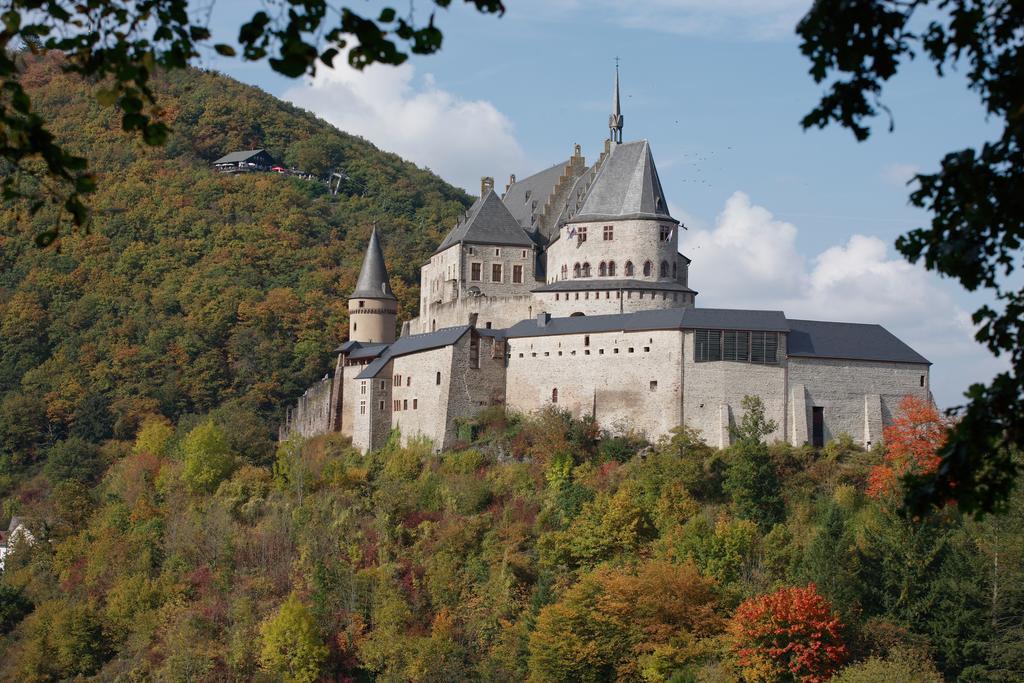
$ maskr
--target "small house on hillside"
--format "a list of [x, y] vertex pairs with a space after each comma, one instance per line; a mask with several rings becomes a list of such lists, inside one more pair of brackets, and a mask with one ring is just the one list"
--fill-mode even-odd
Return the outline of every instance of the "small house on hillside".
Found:
[[213, 165], [217, 170], [228, 173], [233, 173], [253, 171], [269, 171], [275, 164], [273, 157], [264, 149], [257, 149], [232, 152], [214, 161]]

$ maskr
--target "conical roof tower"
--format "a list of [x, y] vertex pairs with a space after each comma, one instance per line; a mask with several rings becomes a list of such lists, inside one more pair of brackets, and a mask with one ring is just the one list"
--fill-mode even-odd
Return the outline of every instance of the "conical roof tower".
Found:
[[397, 300], [389, 284], [389, 278], [376, 228], [373, 229], [355, 288], [348, 300], [349, 318], [349, 340], [365, 343], [391, 343], [396, 339]]

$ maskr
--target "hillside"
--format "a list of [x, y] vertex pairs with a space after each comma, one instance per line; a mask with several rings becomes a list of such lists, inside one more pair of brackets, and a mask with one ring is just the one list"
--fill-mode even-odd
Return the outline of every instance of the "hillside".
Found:
[[[228, 404], [264, 418], [323, 374], [347, 324], [346, 305], [372, 225], [381, 228], [395, 289], [406, 317], [417, 307], [419, 267], [469, 198], [435, 176], [260, 91], [217, 74], [198, 71], [177, 72], [156, 81], [159, 102], [175, 131], [166, 148], [152, 150], [119, 131], [118, 112], [99, 105], [86, 86], [62, 74], [53, 58], [32, 60], [25, 79], [34, 102], [73, 150], [89, 154], [101, 188], [92, 201], [96, 221], [90, 234], [63, 238], [58, 249], [39, 251], [30, 242], [54, 217], [43, 212], [31, 220], [11, 206], [0, 212], [5, 229], [0, 244], [0, 496], [33, 472], [55, 441], [75, 435], [92, 442], [133, 436], [140, 416], [157, 413], [175, 420]], [[333, 198], [322, 184], [266, 174], [226, 177], [209, 170], [209, 162], [230, 150], [265, 147], [277, 158], [314, 172], [341, 167], [349, 177], [341, 193]]]

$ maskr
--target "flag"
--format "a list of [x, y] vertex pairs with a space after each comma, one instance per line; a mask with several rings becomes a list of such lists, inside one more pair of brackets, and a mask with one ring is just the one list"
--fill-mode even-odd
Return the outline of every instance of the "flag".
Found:
[[569, 228], [569, 230], [566, 237], [569, 239], [576, 237], [577, 231], [576, 233], [576, 228], [573, 226]]

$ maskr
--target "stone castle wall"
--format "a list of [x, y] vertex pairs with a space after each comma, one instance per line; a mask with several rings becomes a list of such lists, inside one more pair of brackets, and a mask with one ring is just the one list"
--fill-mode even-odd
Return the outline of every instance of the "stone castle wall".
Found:
[[333, 431], [332, 415], [333, 379], [328, 376], [311, 387], [298, 399], [295, 406], [286, 410], [285, 420], [279, 429], [279, 440], [285, 440], [294, 435], [304, 438], [322, 435]]
[[[680, 259], [678, 251], [679, 228], [670, 221], [644, 220], [617, 220], [613, 221], [563, 225], [559, 232], [560, 238], [548, 247], [546, 279], [548, 283], [574, 278], [574, 265], [589, 263], [591, 276], [583, 280], [600, 280], [599, 263], [615, 261], [616, 267], [615, 278], [630, 278], [648, 281], [685, 284], [688, 278], [685, 259]], [[575, 238], [567, 237], [571, 229], [578, 230], [587, 228], [587, 240], [581, 243]], [[662, 278], [659, 274], [659, 266], [663, 260], [669, 265], [669, 277]], [[674, 231], [672, 238], [666, 241], [661, 240], [662, 226]], [[643, 272], [644, 261], [651, 261], [653, 271], [646, 277]], [[604, 226], [612, 226], [612, 239], [604, 240]], [[631, 261], [634, 270], [632, 277], [626, 274], [626, 263]], [[674, 264], [676, 271], [674, 277], [671, 270]]]

